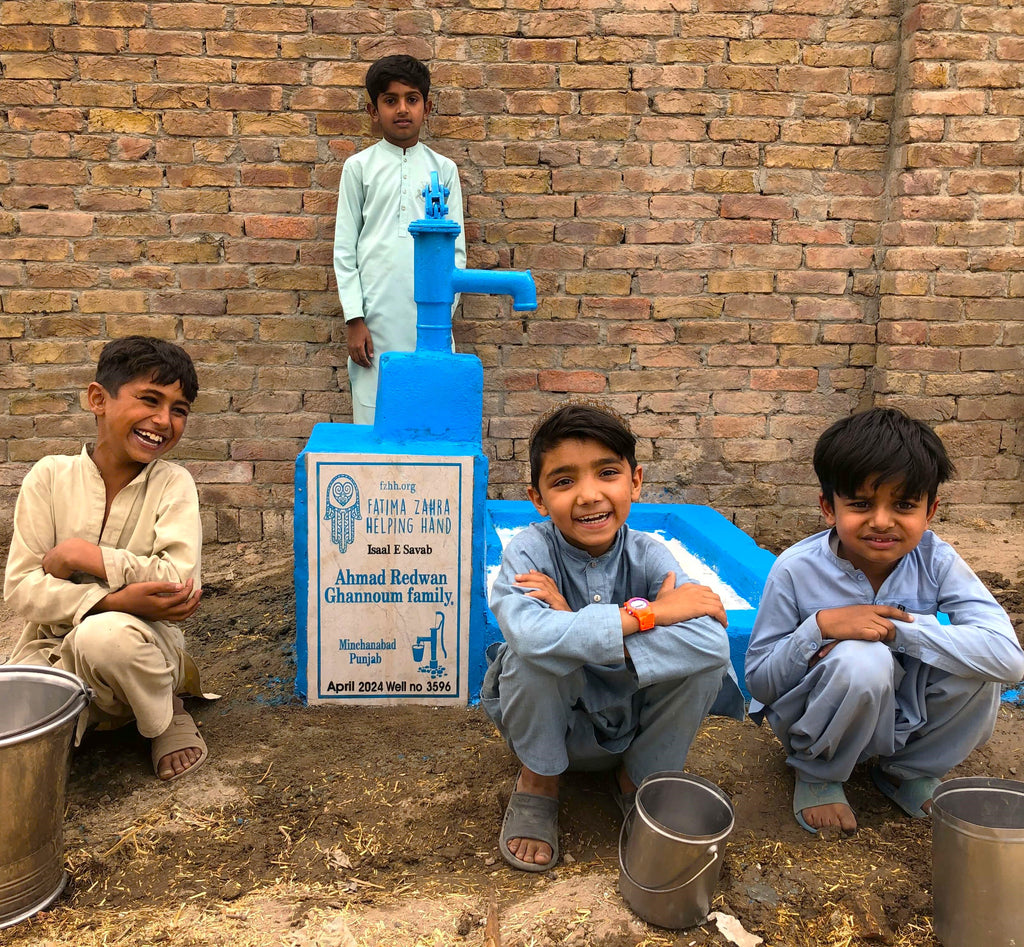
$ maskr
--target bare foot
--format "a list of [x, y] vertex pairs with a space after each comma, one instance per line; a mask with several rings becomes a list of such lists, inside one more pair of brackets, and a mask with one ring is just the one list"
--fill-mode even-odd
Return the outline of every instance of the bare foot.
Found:
[[814, 829], [838, 829], [846, 833], [851, 833], [857, 830], [857, 822], [853, 811], [850, 806], [840, 803], [833, 803], [804, 808], [801, 812], [802, 817]]
[[[157, 769], [158, 775], [161, 780], [168, 780], [183, 773], [197, 762], [202, 755], [200, 747], [191, 747], [167, 754], [160, 758]], [[180, 697], [174, 695], [173, 702], [173, 713], [178, 713], [184, 711], [184, 704]]]
[[[553, 853], [552, 848], [547, 842], [525, 838], [510, 838], [507, 842], [508, 849], [513, 856], [526, 863], [544, 865], [550, 863]], [[524, 765], [521, 770], [516, 787], [516, 791], [558, 799], [559, 776], [543, 776], [530, 770]]]

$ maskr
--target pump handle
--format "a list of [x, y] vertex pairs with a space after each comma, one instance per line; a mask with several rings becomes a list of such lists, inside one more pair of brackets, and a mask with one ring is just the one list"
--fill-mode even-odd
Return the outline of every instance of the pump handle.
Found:
[[425, 217], [429, 219], [440, 219], [446, 217], [448, 213], [448, 208], [446, 201], [450, 194], [450, 189], [441, 186], [437, 172], [433, 170], [430, 174], [430, 184], [424, 188], [422, 193], [425, 199]]

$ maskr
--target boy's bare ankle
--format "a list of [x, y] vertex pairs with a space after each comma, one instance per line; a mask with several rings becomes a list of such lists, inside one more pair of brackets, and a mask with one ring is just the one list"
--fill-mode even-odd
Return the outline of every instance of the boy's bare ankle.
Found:
[[521, 769], [516, 789], [517, 791], [554, 798], [558, 798], [559, 782], [559, 775], [547, 776], [535, 773], [523, 764]]

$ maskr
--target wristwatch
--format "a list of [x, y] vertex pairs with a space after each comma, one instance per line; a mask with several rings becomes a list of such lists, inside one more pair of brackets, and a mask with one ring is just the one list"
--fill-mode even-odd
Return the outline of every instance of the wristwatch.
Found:
[[654, 611], [649, 601], [641, 597], [633, 597], [626, 601], [623, 607], [629, 615], [637, 620], [639, 624], [639, 631], [643, 632], [652, 629], [655, 625], [655, 618]]

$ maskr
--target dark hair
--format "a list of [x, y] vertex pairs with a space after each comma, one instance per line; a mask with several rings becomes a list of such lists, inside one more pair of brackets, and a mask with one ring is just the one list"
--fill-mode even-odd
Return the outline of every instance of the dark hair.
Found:
[[538, 489], [543, 456], [567, 439], [590, 439], [598, 441], [629, 463], [631, 470], [635, 471], [637, 464], [635, 453], [636, 439], [621, 416], [606, 407], [596, 404], [570, 402], [559, 407], [542, 419], [531, 434], [529, 449], [532, 487]]
[[159, 339], [141, 336], [130, 336], [111, 341], [104, 346], [99, 357], [95, 380], [115, 398], [122, 385], [140, 378], [145, 378], [161, 385], [169, 385], [179, 381], [186, 400], [192, 404], [198, 393], [198, 380], [192, 360], [186, 351], [175, 344]]
[[391, 82], [398, 81], [418, 89], [426, 100], [430, 90], [430, 76], [428, 68], [420, 61], [408, 55], [391, 55], [382, 58], [371, 65], [366, 73], [365, 84], [371, 103], [376, 107], [378, 97], [386, 91]]
[[949, 479], [955, 469], [940, 438], [929, 426], [894, 408], [874, 408], [843, 419], [830, 426], [819, 438], [814, 450], [813, 465], [824, 497], [831, 505], [835, 495], [850, 498], [871, 478], [870, 489], [876, 489], [881, 483], [899, 481], [905, 497], [910, 498], [927, 495], [929, 504], [935, 500], [939, 484]]

